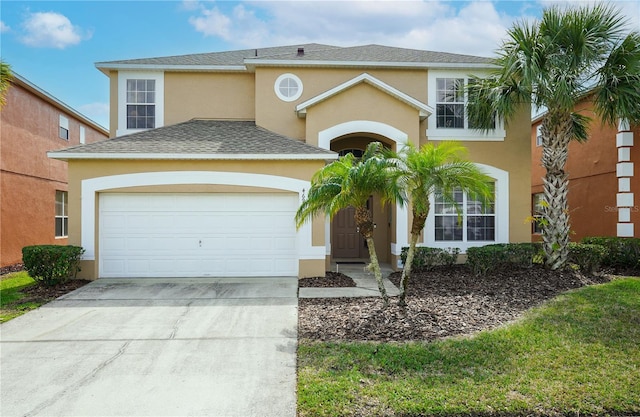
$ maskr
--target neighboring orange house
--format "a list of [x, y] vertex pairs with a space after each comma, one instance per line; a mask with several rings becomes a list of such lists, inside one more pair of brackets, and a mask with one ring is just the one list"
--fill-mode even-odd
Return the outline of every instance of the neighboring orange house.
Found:
[[[640, 237], [640, 228], [636, 228], [635, 224], [640, 224], [639, 202], [634, 199], [634, 195], [640, 192], [640, 181], [634, 175], [634, 161], [640, 161], [640, 149], [634, 146], [634, 138], [640, 138], [640, 126], [630, 127], [625, 122], [617, 126], [609, 126], [600, 122], [594, 112], [591, 100], [587, 97], [579, 103], [576, 110], [592, 119], [589, 130], [589, 139], [586, 143], [571, 142], [569, 149], [569, 156], [565, 169], [569, 176], [569, 186], [568, 203], [570, 215], [571, 234], [569, 238], [573, 241], [580, 241], [583, 237], [594, 236]], [[531, 176], [532, 212], [536, 213], [536, 206], [543, 194], [543, 179], [546, 170], [541, 166], [542, 147], [539, 130], [544, 114], [532, 120], [531, 146], [532, 162]], [[540, 229], [535, 223], [532, 227], [532, 240], [540, 240]]]
[[15, 73], [6, 97], [6, 103], [0, 112], [0, 209], [0, 268], [22, 262], [22, 247], [36, 244], [67, 244], [68, 225], [67, 210], [67, 162], [47, 158], [46, 152], [84, 143], [91, 143], [108, 138], [108, 131], [19, 75]]

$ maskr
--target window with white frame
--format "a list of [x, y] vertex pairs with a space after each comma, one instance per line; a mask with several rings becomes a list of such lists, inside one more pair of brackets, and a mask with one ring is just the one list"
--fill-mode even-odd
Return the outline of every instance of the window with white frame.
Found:
[[85, 131], [85, 127], [84, 126], [80, 126], [79, 132], [80, 138], [80, 144], [85, 144], [86, 140], [85, 135], [86, 135]]
[[59, 117], [59, 136], [60, 138], [65, 140], [69, 140], [69, 120], [65, 117], [61, 115]]
[[276, 94], [281, 100], [289, 102], [296, 100], [302, 95], [303, 90], [303, 86], [302, 82], [299, 77], [290, 73], [286, 73], [279, 76], [276, 80], [274, 86], [274, 90]]
[[155, 128], [156, 108], [156, 81], [152, 79], [127, 79], [126, 84], [126, 107], [127, 129], [148, 129]]
[[[503, 123], [495, 117], [490, 131], [479, 129], [470, 122], [467, 113], [467, 106], [469, 98], [468, 89], [476, 80], [473, 76], [461, 71], [431, 70], [428, 77], [428, 100], [433, 106], [435, 111], [428, 119], [427, 135], [429, 140], [449, 140], [453, 138], [457, 140], [478, 141], [503, 141], [506, 134]], [[482, 77], [482, 73], [478, 72], [477, 76]]]
[[532, 234], [542, 234], [542, 227], [541, 222], [543, 212], [544, 202], [544, 193], [537, 193], [532, 195], [532, 214], [533, 219], [532, 224]]
[[495, 185], [491, 184], [493, 196], [489, 200], [475, 194], [464, 193], [461, 189], [455, 189], [450, 195], [446, 196], [442, 193], [436, 193], [434, 201], [435, 226], [434, 231], [434, 240], [438, 242], [491, 242], [496, 241]]
[[55, 197], [55, 237], [68, 237], [68, 210], [67, 212], [68, 203], [67, 205], [68, 196], [66, 191], [61, 191], [57, 190]]
[[540, 124], [536, 126], [536, 146], [540, 147], [543, 143], [543, 140], [541, 132], [541, 124]]
[[162, 127], [164, 122], [164, 73], [160, 71], [124, 71], [118, 71], [118, 100], [116, 137], [138, 132], [142, 130]]

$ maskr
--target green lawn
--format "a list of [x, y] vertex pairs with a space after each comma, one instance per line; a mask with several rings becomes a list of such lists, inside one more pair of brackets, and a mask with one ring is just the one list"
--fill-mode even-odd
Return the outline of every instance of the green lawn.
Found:
[[475, 413], [485, 415], [510, 413], [520, 415], [640, 414], [640, 278], [624, 278], [601, 285], [585, 287], [565, 294], [530, 312], [519, 322], [496, 330], [483, 332], [471, 338], [461, 338], [429, 343], [339, 343], [301, 342], [298, 354], [298, 416], [454, 416]]
[[26, 271], [12, 273], [4, 276], [0, 282], [0, 323], [7, 321], [28, 311], [39, 307], [42, 303], [30, 302], [19, 302], [26, 296], [20, 291], [25, 288], [36, 284], [34, 280], [30, 277]]

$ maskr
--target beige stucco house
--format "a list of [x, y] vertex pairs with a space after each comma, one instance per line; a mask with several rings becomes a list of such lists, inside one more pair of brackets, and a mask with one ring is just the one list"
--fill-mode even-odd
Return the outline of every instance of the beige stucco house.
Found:
[[[491, 69], [488, 58], [372, 45], [349, 47], [309, 44], [301, 45], [98, 63], [97, 68], [110, 78], [111, 104], [111, 140], [50, 153], [50, 157], [69, 161], [69, 242], [86, 248], [81, 275], [86, 278], [184, 276], [322, 276], [331, 261], [363, 259], [368, 254], [347, 210], [331, 221], [319, 217], [296, 231], [293, 215], [309, 187], [311, 177], [320, 167], [348, 152], [360, 153], [370, 141], [379, 141], [396, 150], [408, 141], [420, 146], [428, 141], [461, 140], [469, 148], [469, 157], [495, 180], [495, 206], [478, 214], [476, 204], [460, 193], [464, 213], [462, 221], [438, 200], [426, 224], [422, 245], [465, 248], [489, 243], [530, 241], [530, 230], [524, 219], [530, 215], [530, 109], [525, 106], [509, 127], [496, 120], [496, 129], [485, 135], [471, 128], [465, 116], [464, 86], [471, 74], [481, 76]], [[408, 243], [410, 216], [407, 208], [383, 207], [374, 195], [370, 205], [376, 225], [375, 239], [381, 261], [398, 267], [401, 248]]]

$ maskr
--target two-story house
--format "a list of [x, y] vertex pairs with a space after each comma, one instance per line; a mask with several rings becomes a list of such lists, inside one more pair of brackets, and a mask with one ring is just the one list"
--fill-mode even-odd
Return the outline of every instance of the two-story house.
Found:
[[109, 138], [107, 130], [16, 73], [7, 92], [6, 103], [0, 112], [0, 253], [0, 267], [22, 263], [22, 248], [27, 245], [42, 244], [67, 244], [68, 230], [68, 205], [67, 162], [47, 158], [47, 152], [75, 145], [92, 143]]
[[[318, 217], [296, 231], [293, 217], [309, 186], [312, 175], [321, 167], [349, 151], [357, 155], [373, 140], [396, 150], [409, 141], [418, 146], [429, 141], [460, 140], [469, 148], [469, 157], [495, 181], [495, 205], [479, 212], [476, 204], [460, 192], [463, 213], [460, 221], [452, 209], [435, 201], [426, 225], [422, 245], [466, 248], [490, 243], [530, 241], [529, 227], [524, 221], [530, 211], [530, 110], [526, 105], [508, 127], [496, 119], [496, 129], [485, 135], [472, 128], [465, 115], [465, 87], [471, 74], [482, 76], [492, 67], [488, 58], [374, 45], [344, 47], [314, 44], [96, 63], [97, 68], [110, 78], [112, 140], [51, 153], [51, 157], [69, 162], [70, 184], [70, 242], [85, 247], [82, 276], [91, 280], [99, 277], [216, 276], [322, 276], [332, 260], [366, 258], [366, 250], [347, 209], [332, 220]], [[401, 248], [408, 245], [410, 211], [405, 207], [383, 207], [375, 195], [369, 204], [376, 224], [375, 240], [381, 261], [398, 267]]]
[[[585, 143], [570, 142], [568, 158], [565, 169], [569, 176], [568, 204], [569, 208], [571, 232], [570, 239], [576, 242], [588, 236], [640, 237], [640, 228], [635, 228], [635, 224], [640, 224], [640, 213], [638, 201], [633, 197], [640, 194], [640, 181], [634, 175], [634, 163], [640, 160], [640, 150], [634, 146], [634, 138], [640, 138], [640, 126], [633, 127], [623, 122], [616, 126], [610, 126], [602, 123], [594, 111], [591, 96], [587, 95], [576, 106], [575, 111], [590, 118], [589, 137]], [[541, 164], [542, 150], [542, 140], [539, 133], [543, 115], [533, 119], [531, 133], [532, 163], [531, 176], [532, 210], [534, 214], [540, 210], [539, 202], [543, 200], [543, 179], [545, 171]], [[540, 240], [541, 229], [539, 225], [534, 223], [532, 229], [532, 240]]]

